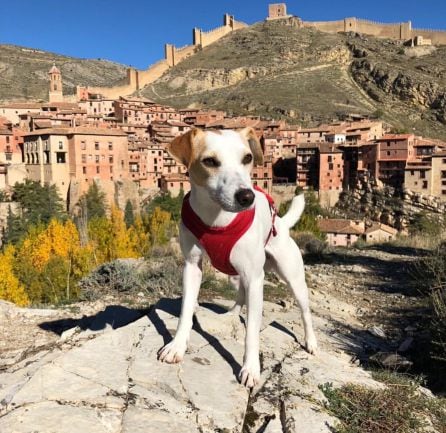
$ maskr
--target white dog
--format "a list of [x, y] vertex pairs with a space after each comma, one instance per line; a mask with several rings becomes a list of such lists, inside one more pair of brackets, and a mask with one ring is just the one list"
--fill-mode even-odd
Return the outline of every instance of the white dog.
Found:
[[[295, 196], [289, 210], [282, 218], [275, 217], [275, 211], [264, 192], [253, 189], [250, 174], [253, 164], [263, 164], [263, 153], [258, 139], [252, 127], [241, 130], [206, 131], [194, 129], [174, 139], [169, 148], [169, 152], [188, 168], [192, 190], [185, 198], [180, 229], [180, 243], [185, 259], [182, 306], [178, 327], [174, 339], [159, 351], [159, 360], [169, 363], [182, 362], [187, 346], [202, 277], [202, 253], [208, 254], [214, 266], [232, 276], [231, 281], [239, 290], [233, 310], [238, 314], [246, 299], [247, 311], [247, 322], [243, 365], [239, 375], [240, 382], [250, 388], [258, 383], [260, 377], [259, 338], [262, 317], [264, 269], [273, 269], [291, 288], [302, 311], [306, 349], [311, 353], [315, 352], [317, 344], [313, 329], [303, 262], [299, 249], [289, 235], [289, 230], [298, 220], [304, 208], [304, 195]], [[238, 226], [243, 228], [236, 234]]]

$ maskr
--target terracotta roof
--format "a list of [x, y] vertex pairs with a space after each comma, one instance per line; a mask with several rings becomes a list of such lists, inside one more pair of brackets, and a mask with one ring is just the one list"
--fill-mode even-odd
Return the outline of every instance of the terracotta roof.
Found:
[[320, 153], [342, 153], [342, 152], [335, 144], [329, 143], [320, 143], [319, 145], [319, 149]]
[[356, 226], [355, 222], [353, 220], [331, 219], [323, 219], [318, 221], [318, 225], [321, 231], [326, 233], [349, 234], [359, 234], [357, 235], [363, 234], [364, 230], [360, 227]]
[[381, 141], [398, 140], [404, 140], [415, 137], [414, 134], [387, 134], [382, 137], [375, 140], [377, 141]]
[[433, 154], [432, 153], [432, 157], [442, 157], [446, 156], [446, 151], [439, 151], [441, 152], [437, 152]]
[[1, 108], [20, 109], [40, 109], [42, 105], [43, 104], [38, 103], [20, 102], [16, 102], [18, 103], [1, 104], [0, 107]]
[[55, 64], [54, 64], [51, 68], [48, 73], [50, 74], [53, 73], [59, 73], [60, 75], [60, 70], [57, 68]]
[[116, 136], [128, 136], [125, 132], [118, 129], [101, 128], [87, 127], [76, 127], [74, 128], [51, 128], [43, 129], [31, 132], [24, 134], [26, 136], [49, 135], [72, 135], [76, 134], [81, 135], [93, 135]]
[[396, 235], [398, 232], [399, 231], [394, 228], [389, 226], [381, 223], [374, 222], [366, 231], [365, 233], [367, 234], [372, 233], [376, 231], [381, 230], [393, 235]]

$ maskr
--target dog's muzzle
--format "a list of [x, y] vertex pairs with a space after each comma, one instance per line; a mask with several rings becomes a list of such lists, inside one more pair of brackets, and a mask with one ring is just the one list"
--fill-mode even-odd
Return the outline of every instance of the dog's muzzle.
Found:
[[235, 199], [238, 204], [244, 208], [248, 207], [249, 206], [254, 202], [255, 196], [254, 192], [250, 189], [245, 188], [247, 189], [242, 189], [238, 190], [235, 194]]

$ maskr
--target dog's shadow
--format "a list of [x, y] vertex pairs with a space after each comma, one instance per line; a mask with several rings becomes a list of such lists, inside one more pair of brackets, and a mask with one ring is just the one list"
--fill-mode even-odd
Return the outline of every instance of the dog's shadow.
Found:
[[[149, 312], [148, 316], [151, 321], [158, 332], [162, 337], [164, 341], [164, 345], [169, 343], [172, 339], [172, 336], [165, 324], [158, 314], [156, 310], [161, 310], [173, 316], [179, 317], [181, 308], [181, 299], [174, 299], [162, 298], [156, 305], [156, 309], [154, 308]], [[192, 329], [205, 339], [228, 364], [231, 368], [235, 376], [237, 376], [241, 368], [241, 366], [234, 357], [231, 352], [226, 349], [217, 337], [212, 335], [202, 328], [196, 315], [193, 315], [193, 327]], [[228, 311], [224, 308], [215, 304], [203, 303], [200, 306], [208, 309], [218, 314], [223, 314]]]
[[[39, 323], [39, 327], [47, 331], [60, 335], [71, 328], [78, 327], [83, 330], [99, 331], [108, 327], [114, 329], [118, 329], [131, 323], [145, 316], [147, 316], [163, 340], [164, 345], [168, 343], [172, 340], [172, 333], [167, 327], [164, 321], [157, 312], [157, 310], [162, 311], [170, 315], [178, 318], [181, 311], [181, 298], [174, 299], [162, 298], [153, 307], [145, 309], [140, 309], [130, 308], [119, 305], [112, 305], [108, 306], [102, 311], [90, 316], [84, 316], [78, 319], [69, 318]], [[193, 323], [193, 330], [206, 340], [209, 344], [228, 364], [236, 377], [239, 373], [241, 366], [230, 351], [226, 349], [219, 339], [205, 330], [201, 325], [198, 318], [194, 314]], [[204, 302], [199, 305], [219, 315], [227, 313], [227, 309], [214, 303]], [[282, 325], [274, 321], [270, 325], [292, 337], [297, 342], [297, 338], [292, 332]], [[241, 322], [245, 324], [244, 318], [239, 316]]]

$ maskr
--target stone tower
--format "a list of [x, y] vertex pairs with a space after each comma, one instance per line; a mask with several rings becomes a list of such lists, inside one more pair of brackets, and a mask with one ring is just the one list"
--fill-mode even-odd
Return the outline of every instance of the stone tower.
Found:
[[63, 98], [62, 79], [60, 70], [54, 64], [48, 73], [50, 77], [49, 98], [49, 102], [62, 102]]

